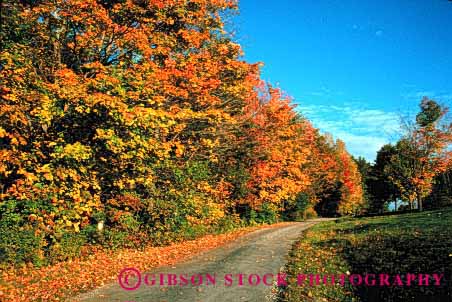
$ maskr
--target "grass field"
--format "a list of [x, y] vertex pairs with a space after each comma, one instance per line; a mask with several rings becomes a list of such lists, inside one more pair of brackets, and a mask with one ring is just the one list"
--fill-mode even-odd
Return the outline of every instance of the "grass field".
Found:
[[[286, 269], [289, 277], [288, 286], [280, 289], [280, 301], [436, 301], [452, 301], [452, 208], [444, 210], [367, 218], [345, 218], [317, 225], [305, 232], [300, 240], [293, 246]], [[309, 274], [327, 276], [325, 280], [321, 279], [318, 286], [314, 277], [309, 285]], [[338, 277], [332, 282], [331, 274], [344, 276], [342, 285]], [[444, 275], [436, 284], [432, 274]], [[425, 277], [418, 274], [429, 274], [429, 286], [425, 285]], [[388, 275], [390, 279], [381, 281], [380, 274]], [[383, 286], [372, 286], [372, 278], [378, 284]], [[353, 274], [361, 274], [362, 282], [359, 277]], [[407, 281], [413, 279], [409, 286]], [[354, 286], [350, 280], [351, 275]], [[368, 280], [364, 279], [367, 274]]]

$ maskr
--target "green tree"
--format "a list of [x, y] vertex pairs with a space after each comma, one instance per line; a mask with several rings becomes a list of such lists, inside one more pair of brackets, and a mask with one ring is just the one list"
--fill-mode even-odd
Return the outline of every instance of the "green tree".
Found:
[[452, 169], [451, 169], [435, 177], [434, 183], [431, 194], [425, 199], [425, 206], [429, 208], [435, 208], [444, 206], [448, 205], [452, 205]]
[[399, 191], [395, 185], [391, 180], [389, 174], [388, 174], [391, 168], [392, 162], [391, 163], [392, 158], [397, 152], [396, 147], [390, 144], [388, 144], [381, 147], [377, 154], [375, 163], [368, 172], [366, 180], [366, 184], [369, 196], [369, 212], [382, 212], [386, 203], [391, 200], [396, 200], [400, 196]]
[[369, 193], [368, 184], [367, 184], [369, 180], [369, 173], [371, 172], [372, 166], [364, 157], [359, 156], [358, 158], [353, 158], [353, 159], [356, 163], [359, 171], [361, 175], [362, 181], [363, 197], [367, 206], [369, 206], [369, 198], [370, 200]]

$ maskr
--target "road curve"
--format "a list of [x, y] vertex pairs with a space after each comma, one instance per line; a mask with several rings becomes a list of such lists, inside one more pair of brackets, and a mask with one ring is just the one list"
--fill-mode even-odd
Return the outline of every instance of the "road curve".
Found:
[[[160, 267], [148, 272], [141, 272], [141, 285], [135, 290], [125, 290], [116, 282], [79, 296], [69, 301], [92, 302], [180, 302], [184, 301], [203, 302], [255, 302], [272, 301], [273, 297], [271, 282], [276, 283], [277, 275], [286, 262], [286, 256], [293, 243], [300, 235], [302, 231], [317, 223], [327, 219], [317, 219], [304, 222], [299, 222], [274, 228], [259, 230], [248, 234], [223, 246], [198, 255], [189, 260], [170, 267]], [[178, 285], [168, 285], [168, 274], [175, 274]], [[125, 284], [132, 286], [138, 284], [138, 279], [130, 277]], [[164, 277], [164, 285], [159, 285], [159, 277], [161, 273]], [[256, 285], [258, 276], [254, 276], [249, 280], [250, 274], [257, 274], [261, 281]], [[181, 275], [185, 275], [188, 282], [183, 282]], [[155, 275], [157, 285], [151, 285]], [[263, 276], [267, 274], [266, 281], [267, 285], [264, 284]], [[203, 277], [202, 284], [198, 285], [200, 279], [199, 275]], [[191, 285], [193, 275], [195, 285]], [[238, 285], [242, 277], [242, 286]], [[181, 282], [189, 284], [181, 286]], [[215, 278], [215, 285], [211, 278]], [[274, 280], [270, 274], [274, 274]], [[210, 275], [209, 283], [207, 275]]]

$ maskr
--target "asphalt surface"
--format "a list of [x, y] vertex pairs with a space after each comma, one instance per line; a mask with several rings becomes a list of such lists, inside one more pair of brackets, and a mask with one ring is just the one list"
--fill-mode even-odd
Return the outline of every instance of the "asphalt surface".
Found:
[[[148, 272], [137, 272], [127, 278], [125, 273], [121, 275], [122, 288], [118, 281], [76, 297], [70, 301], [99, 302], [180, 302], [184, 301], [203, 302], [256, 302], [273, 301], [275, 297], [275, 287], [277, 283], [284, 284], [285, 278], [283, 274], [278, 275], [285, 264], [287, 254], [295, 240], [299, 238], [302, 231], [317, 223], [327, 219], [317, 219], [305, 222], [300, 222], [274, 228], [258, 230], [242, 237], [223, 246], [198, 255], [189, 260], [170, 267], [160, 267]], [[134, 290], [127, 290], [123, 287], [131, 288], [138, 287]]]

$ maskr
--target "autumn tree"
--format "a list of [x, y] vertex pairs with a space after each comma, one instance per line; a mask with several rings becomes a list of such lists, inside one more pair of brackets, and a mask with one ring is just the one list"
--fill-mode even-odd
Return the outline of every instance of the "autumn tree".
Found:
[[314, 139], [314, 129], [310, 123], [296, 113], [289, 97], [283, 94], [280, 90], [264, 84], [260, 88], [256, 96], [255, 103], [251, 103], [246, 114], [251, 118], [252, 126], [249, 130], [251, 140], [256, 142], [255, 157], [250, 170], [250, 178], [247, 184], [249, 191], [242, 201], [253, 209], [258, 209], [264, 205], [278, 212], [282, 211], [285, 203], [289, 204], [295, 202], [296, 196], [307, 189], [310, 184], [309, 172], [302, 169], [303, 165], [308, 161], [311, 152], [309, 147]]
[[313, 179], [313, 185], [310, 189], [310, 193], [314, 198], [313, 206], [320, 215], [327, 216], [335, 216], [355, 214], [363, 212], [366, 206], [366, 201], [364, 197], [362, 183], [361, 174], [356, 163], [346, 149], [344, 142], [340, 140], [334, 141], [330, 134], [317, 136], [317, 142], [313, 149], [316, 155], [310, 166], [310, 173]]
[[341, 185], [341, 200], [338, 207], [338, 213], [342, 215], [357, 214], [363, 211], [365, 206], [365, 202], [363, 194], [362, 179], [356, 163], [347, 151], [345, 147], [345, 143], [340, 140], [337, 140], [336, 145], [336, 150], [339, 161], [338, 180]]
[[[107, 226], [116, 226], [128, 231], [136, 225], [153, 229], [155, 234], [171, 234], [199, 224], [209, 225], [224, 217], [226, 201], [235, 186], [242, 186], [244, 179], [235, 184], [229, 171], [240, 158], [237, 153], [249, 147], [241, 129], [248, 122], [240, 116], [252, 96], [258, 75], [257, 66], [238, 60], [242, 50], [224, 32], [220, 14], [237, 6], [233, 1], [196, 1], [75, 1], [8, 1], [4, 6], [11, 15], [5, 20], [5, 49], [2, 53], [2, 110], [0, 118], [2, 199], [6, 202], [14, 200], [16, 211], [25, 211], [39, 231], [51, 237], [60, 232], [76, 232], [98, 221], [106, 220]], [[29, 210], [30, 200], [40, 200], [41, 204]]]
[[260, 79], [259, 64], [245, 63], [240, 47], [225, 30], [223, 17], [238, 7], [233, 0], [161, 1], [120, 0], [114, 1], [88, 0], [56, 0], [2, 1], [2, 51], [0, 55], [1, 94], [0, 115], [0, 231], [16, 235], [3, 237], [14, 242], [2, 243], [10, 258], [28, 248], [21, 245], [23, 236], [33, 234], [33, 248], [26, 258], [37, 256], [41, 262], [46, 257], [63, 260], [69, 257], [63, 241], [100, 243], [109, 246], [134, 246], [146, 244], [150, 240], [158, 244], [175, 241], [250, 219], [251, 211], [265, 217], [261, 221], [273, 221], [289, 208], [306, 209], [305, 202], [312, 208], [319, 201], [317, 188], [338, 188], [340, 214], [356, 212], [360, 202], [359, 177], [356, 166], [343, 145], [329, 145], [308, 120], [298, 113], [290, 97]]
[[396, 145], [397, 153], [391, 158], [391, 166], [389, 170], [391, 180], [397, 185], [403, 197], [410, 202], [411, 207], [416, 200], [419, 211], [423, 209], [423, 200], [431, 191], [435, 176], [445, 171], [450, 164], [451, 156], [450, 145], [452, 142], [452, 123], [448, 123], [442, 124], [441, 122], [448, 109], [441, 106], [433, 100], [424, 97], [420, 104], [421, 111], [417, 115], [415, 124], [406, 128], [407, 132]]

